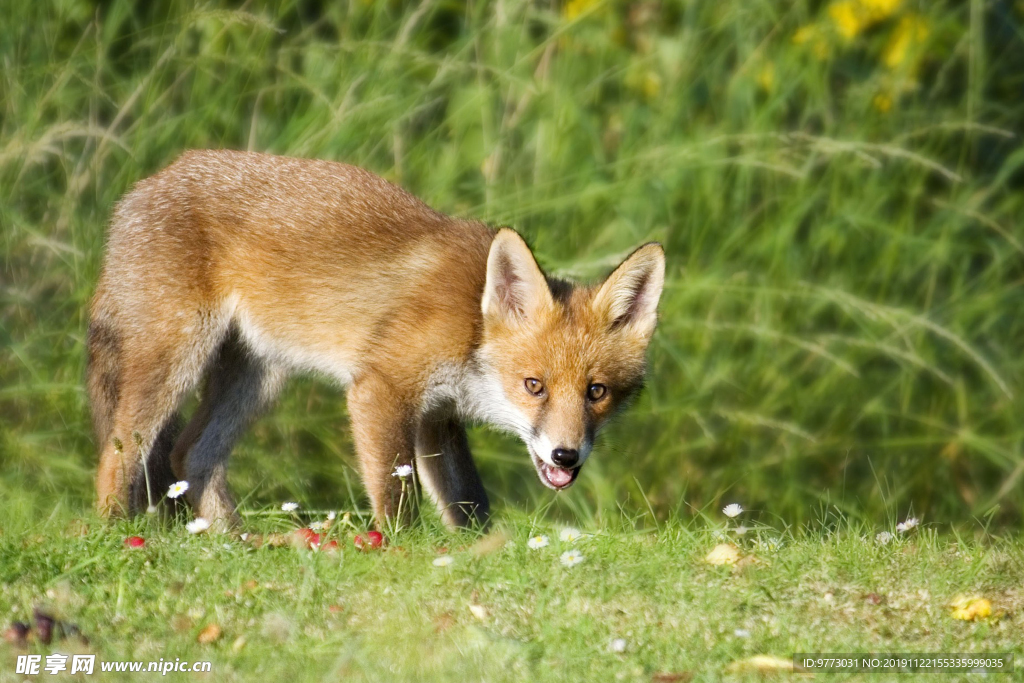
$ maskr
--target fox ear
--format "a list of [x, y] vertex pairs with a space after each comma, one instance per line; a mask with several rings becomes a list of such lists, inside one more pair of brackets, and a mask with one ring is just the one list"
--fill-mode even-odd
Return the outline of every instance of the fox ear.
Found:
[[618, 266], [600, 287], [594, 299], [593, 305], [598, 314], [605, 316], [611, 327], [629, 327], [645, 338], [653, 333], [657, 318], [657, 307], [662, 291], [664, 282], [665, 260], [663, 248], [659, 243], [651, 242], [637, 249]]
[[551, 293], [544, 275], [535, 260], [531, 251], [521, 236], [511, 229], [503, 228], [496, 235], [491, 245], [487, 263], [486, 283], [482, 300], [482, 310], [485, 317], [495, 316], [505, 318], [525, 319], [553, 303]]

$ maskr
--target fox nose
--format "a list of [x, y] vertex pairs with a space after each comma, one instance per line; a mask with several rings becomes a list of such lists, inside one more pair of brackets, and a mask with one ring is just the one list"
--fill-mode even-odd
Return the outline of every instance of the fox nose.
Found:
[[579, 460], [579, 455], [577, 449], [571, 449], [557, 448], [552, 451], [551, 457], [554, 464], [560, 467], [569, 468], [576, 466]]

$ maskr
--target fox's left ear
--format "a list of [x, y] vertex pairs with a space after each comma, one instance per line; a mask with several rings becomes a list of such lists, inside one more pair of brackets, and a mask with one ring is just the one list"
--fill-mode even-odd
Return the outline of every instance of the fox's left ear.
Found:
[[657, 309], [664, 283], [665, 259], [663, 248], [659, 243], [651, 242], [637, 249], [616, 268], [600, 287], [593, 301], [595, 312], [604, 316], [611, 327], [628, 327], [644, 338], [648, 337], [653, 333], [657, 319]]

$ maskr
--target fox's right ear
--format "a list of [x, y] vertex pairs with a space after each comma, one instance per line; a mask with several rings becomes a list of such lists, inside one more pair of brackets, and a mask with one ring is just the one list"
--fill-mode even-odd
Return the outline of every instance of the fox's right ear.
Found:
[[487, 262], [486, 282], [482, 299], [482, 311], [485, 318], [492, 317], [507, 319], [528, 319], [553, 304], [552, 296], [545, 277], [524, 240], [513, 230], [503, 227], [496, 235], [491, 245]]

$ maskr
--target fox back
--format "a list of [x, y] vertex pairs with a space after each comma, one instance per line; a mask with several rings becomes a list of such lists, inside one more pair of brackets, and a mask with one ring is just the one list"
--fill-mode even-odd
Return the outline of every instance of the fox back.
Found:
[[[597, 429], [639, 389], [663, 280], [664, 256], [658, 244], [642, 246], [597, 287], [581, 287], [546, 277], [517, 233], [443, 215], [403, 190], [364, 170], [337, 163], [224, 151], [190, 152], [159, 174], [139, 183], [114, 210], [103, 271], [90, 312], [88, 385], [101, 456], [97, 480], [98, 506], [103, 513], [130, 513], [154, 502], [173, 480], [188, 480], [188, 500], [198, 515], [225, 527], [238, 521], [226, 483], [227, 460], [235, 440], [272, 401], [290, 373], [314, 371], [348, 387], [347, 400], [360, 468], [379, 524], [396, 515], [405, 489], [394, 470], [408, 464], [452, 525], [486, 521], [489, 505], [468, 449], [463, 422], [478, 419], [515, 432], [524, 440], [542, 483], [557, 490], [571, 485], [589, 456]], [[202, 385], [201, 401], [187, 423], [178, 414], [183, 399]]]

